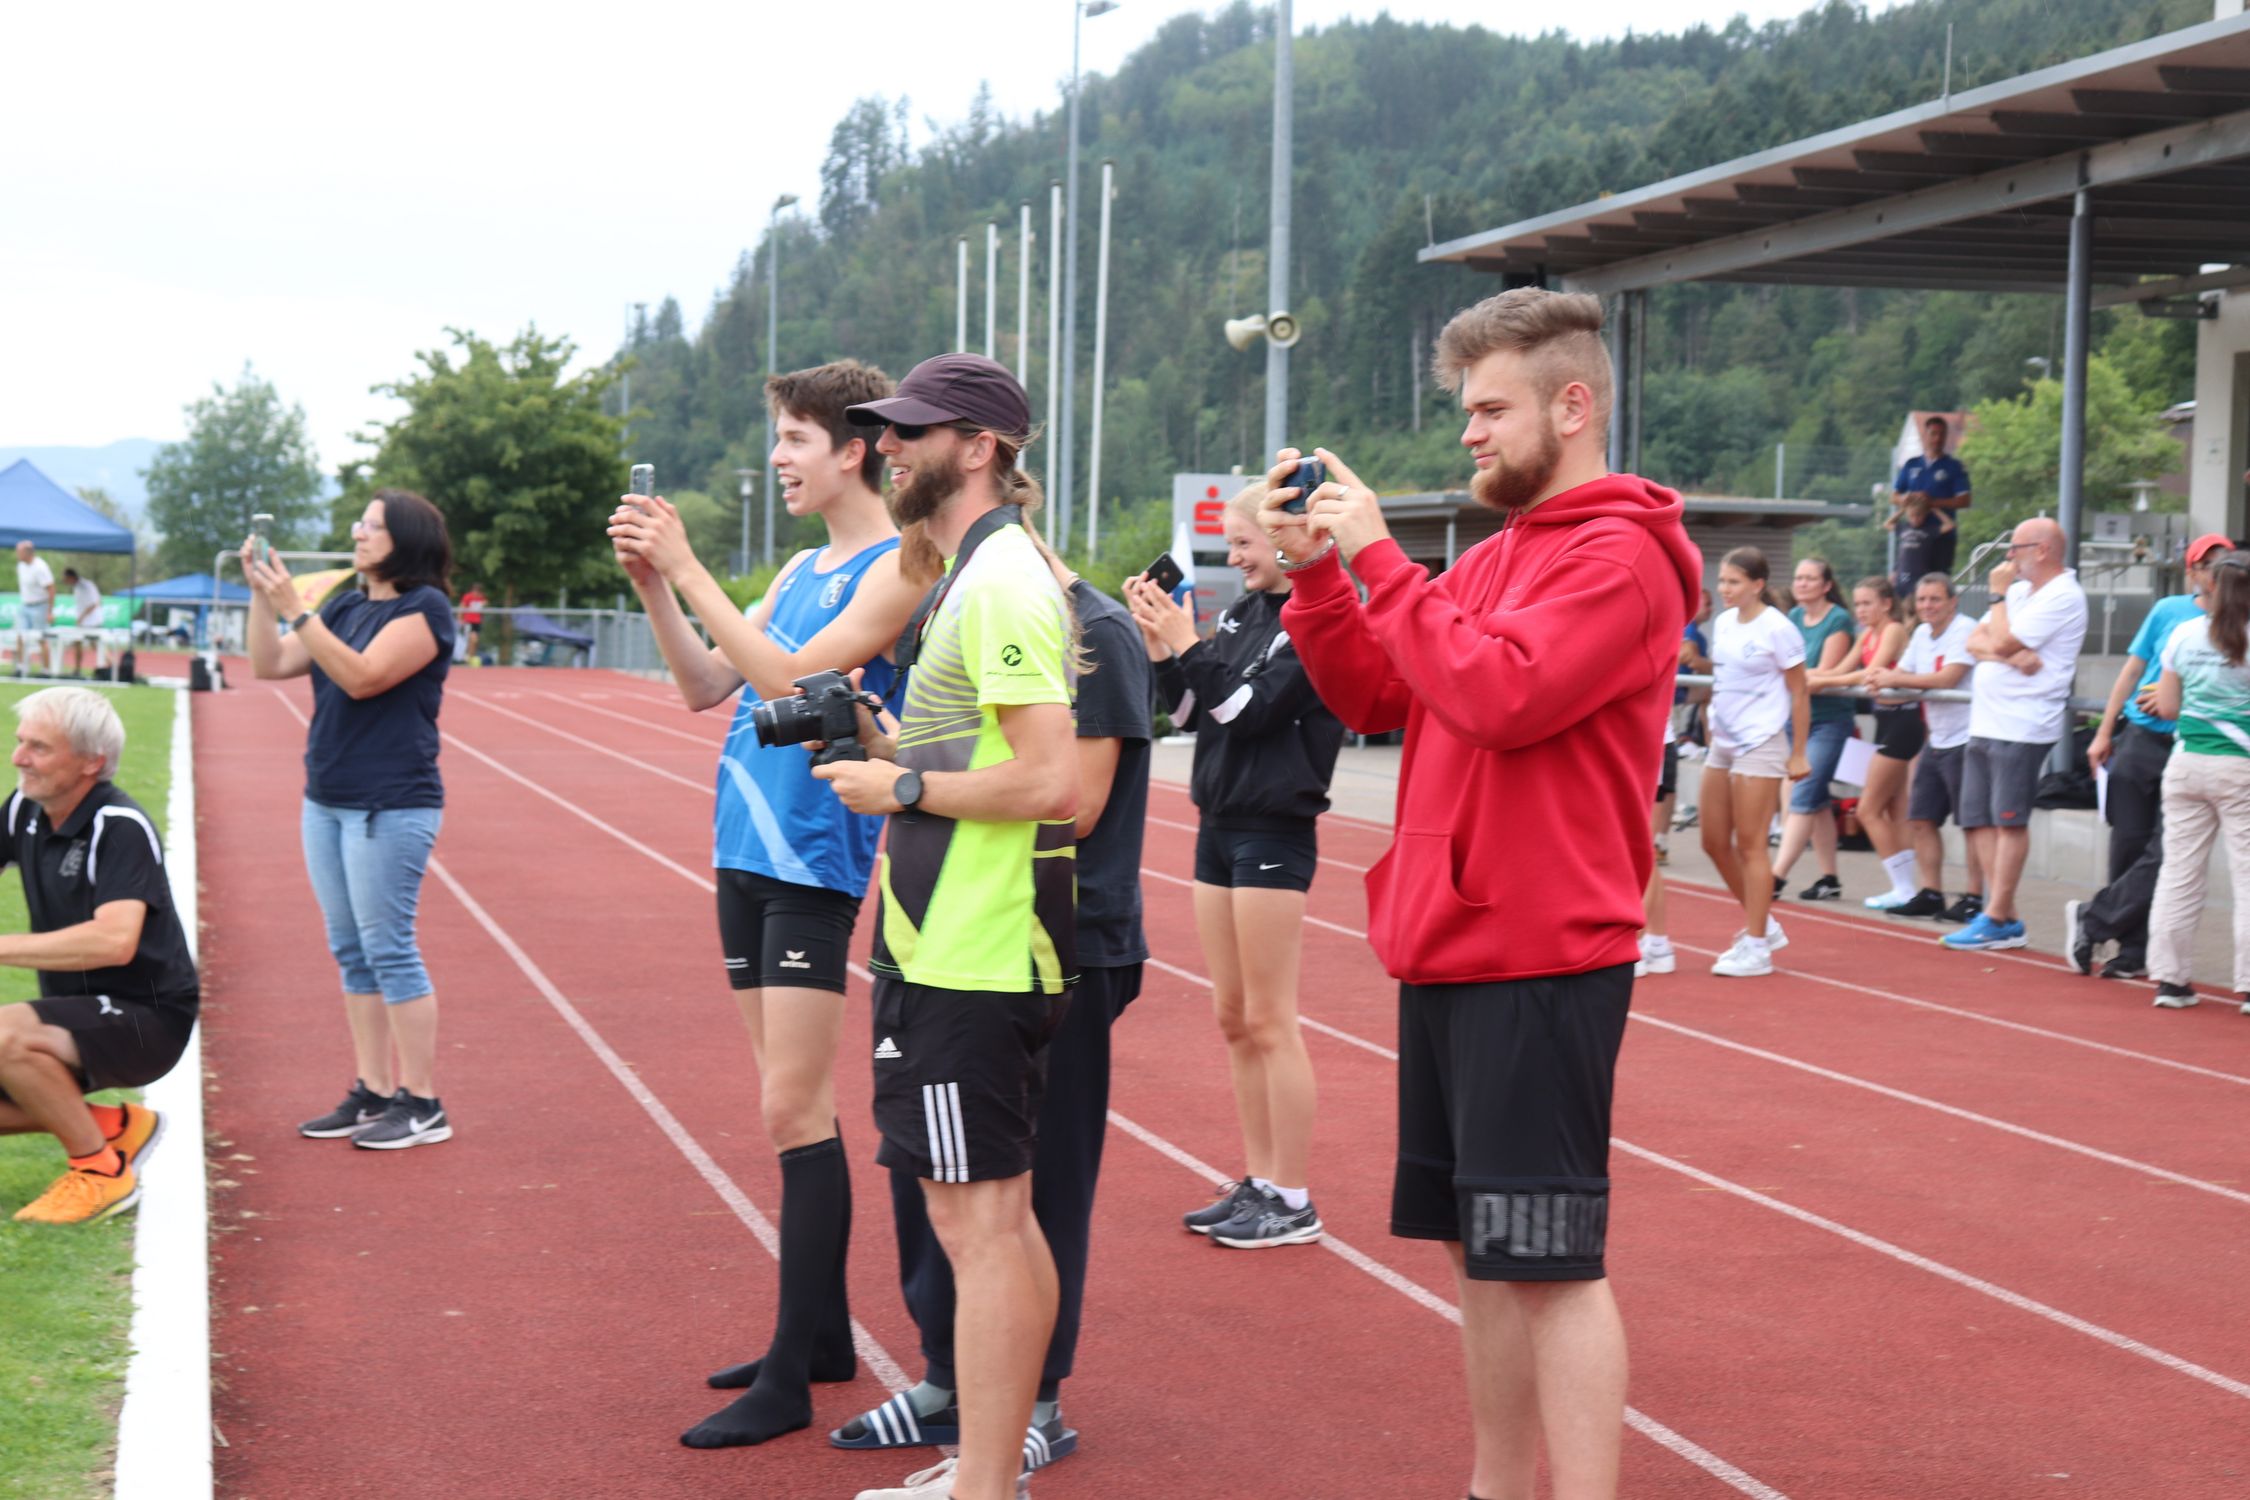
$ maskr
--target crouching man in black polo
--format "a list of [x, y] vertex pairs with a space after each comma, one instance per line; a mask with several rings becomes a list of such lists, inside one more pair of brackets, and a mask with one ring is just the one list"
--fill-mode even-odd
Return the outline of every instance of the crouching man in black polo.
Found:
[[0, 1134], [43, 1133], [54, 1136], [68, 1155], [69, 1168], [44, 1194], [14, 1214], [17, 1221], [56, 1224], [94, 1222], [131, 1208], [140, 1198], [136, 1168], [161, 1133], [162, 1117], [139, 1104], [88, 1105], [86, 1093], [147, 1085], [169, 1072], [184, 1051], [199, 1008], [199, 981], [173, 904], [155, 824], [112, 780], [124, 746], [124, 729], [109, 701], [93, 690], [65, 687], [33, 693], [15, 706], [19, 722], [13, 759], [20, 786], [5, 802], [0, 863], [20, 866], [32, 931], [0, 935], [0, 964], [40, 971], [40, 999], [0, 1006]]

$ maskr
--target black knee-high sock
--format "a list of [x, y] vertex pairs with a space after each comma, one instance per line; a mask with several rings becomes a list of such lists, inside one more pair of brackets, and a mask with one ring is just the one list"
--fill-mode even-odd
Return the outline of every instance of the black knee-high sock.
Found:
[[[809, 1370], [811, 1381], [840, 1384], [857, 1378], [857, 1363], [849, 1310], [846, 1271], [852, 1216], [848, 1158], [842, 1147], [839, 1124], [835, 1172], [840, 1182], [840, 1206], [831, 1284], [812, 1343]], [[760, 1358], [729, 1366], [707, 1376], [707, 1384], [714, 1389], [745, 1389], [757, 1383], [764, 1361]], [[792, 1211], [785, 1154], [783, 1225], [785, 1257], [787, 1253], [787, 1229]]]
[[809, 1384], [815, 1351], [838, 1320], [843, 1323], [848, 1351], [848, 1315], [841, 1307], [841, 1278], [849, 1232], [850, 1203], [848, 1166], [838, 1137], [781, 1153], [782, 1191], [779, 1307], [773, 1339], [749, 1389], [726, 1408], [683, 1434], [683, 1444], [707, 1448], [756, 1444], [811, 1423]]

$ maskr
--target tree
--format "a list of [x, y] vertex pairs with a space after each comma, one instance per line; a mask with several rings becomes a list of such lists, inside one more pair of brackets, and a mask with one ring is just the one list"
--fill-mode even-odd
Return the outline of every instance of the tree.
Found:
[[81, 486], [76, 491], [77, 498], [99, 514], [135, 533], [134, 555], [81, 554], [72, 559], [83, 575], [89, 578], [106, 594], [125, 588], [133, 581], [150, 582], [158, 577], [156, 556], [142, 536], [142, 530], [121, 504], [101, 486]]
[[170, 572], [208, 571], [217, 552], [234, 549], [249, 532], [251, 515], [270, 512], [275, 518], [274, 536], [285, 544], [296, 542], [317, 519], [323, 477], [308, 442], [302, 406], [285, 406], [274, 387], [246, 367], [232, 392], [214, 382], [211, 395], [187, 405], [188, 437], [160, 449], [146, 472], [149, 522], [164, 535], [157, 559]]
[[353, 471], [334, 513], [338, 540], [377, 487], [413, 489], [431, 499], [447, 517], [459, 572], [482, 580], [505, 600], [549, 601], [562, 589], [612, 588], [618, 580], [603, 522], [628, 483], [620, 422], [602, 406], [615, 372], [606, 367], [565, 375], [576, 348], [566, 339], [548, 339], [529, 327], [503, 348], [463, 330], [448, 330], [454, 349], [422, 351], [420, 373], [376, 389], [407, 404], [407, 414], [381, 428], [373, 464]]
[[[2062, 392], [2060, 382], [2042, 379], [2016, 399], [1983, 401], [1973, 411], [1960, 454], [1971, 469], [1974, 504], [1961, 515], [1962, 552], [2033, 515], [2056, 508], [2059, 481]], [[2182, 451], [2135, 398], [2114, 366], [2097, 354], [2088, 363], [2084, 492], [2088, 512], [2116, 507], [2124, 502], [2129, 481], [2158, 478], [2177, 467]]]

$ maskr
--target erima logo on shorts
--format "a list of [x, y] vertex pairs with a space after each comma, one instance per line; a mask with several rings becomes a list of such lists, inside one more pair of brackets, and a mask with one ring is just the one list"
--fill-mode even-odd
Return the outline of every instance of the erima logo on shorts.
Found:
[[1018, 645], [1008, 644], [1001, 648], [999, 655], [1003, 664], [1011, 667], [1020, 664], [1023, 658], [1022, 650]]
[[806, 960], [805, 951], [785, 950], [785, 955], [778, 966], [784, 968], [808, 969], [813, 966]]
[[877, 1045], [873, 1055], [876, 1060], [896, 1060], [901, 1058], [902, 1054], [891, 1037], [886, 1036]]

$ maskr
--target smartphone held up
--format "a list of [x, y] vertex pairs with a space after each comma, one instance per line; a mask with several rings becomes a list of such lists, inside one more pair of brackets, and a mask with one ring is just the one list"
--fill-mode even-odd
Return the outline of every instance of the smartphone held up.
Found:
[[[653, 464], [634, 464], [631, 469], [629, 494], [634, 497], [646, 498], [655, 496], [655, 472]], [[649, 507], [640, 503], [635, 499], [635, 508], [648, 513]]]
[[271, 561], [271, 538], [275, 517], [268, 513], [256, 513], [251, 517], [252, 547], [253, 558], [261, 565]]
[[1299, 462], [1289, 484], [1298, 490], [1295, 496], [1280, 506], [1282, 511], [1292, 514], [1303, 514], [1312, 491], [1329, 480], [1324, 462], [1317, 458], [1303, 458]]

